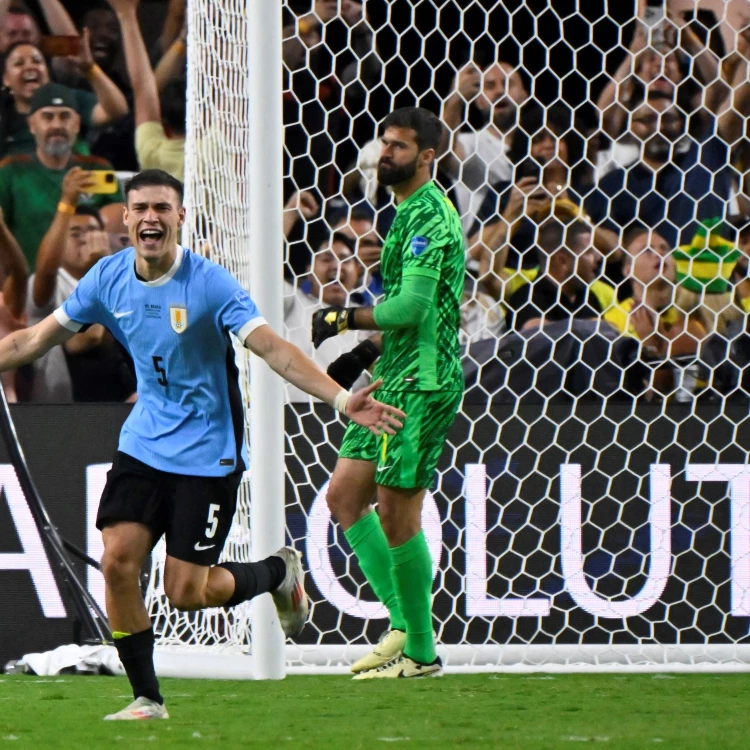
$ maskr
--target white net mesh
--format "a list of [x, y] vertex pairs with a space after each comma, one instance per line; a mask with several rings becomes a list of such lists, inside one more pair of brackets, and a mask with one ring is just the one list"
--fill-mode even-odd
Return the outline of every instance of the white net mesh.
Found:
[[[449, 134], [436, 177], [460, 210], [467, 240], [467, 272], [461, 327], [467, 391], [425, 507], [424, 522], [435, 562], [435, 629], [448, 665], [474, 668], [504, 664], [711, 664], [747, 661], [750, 572], [746, 362], [750, 360], [746, 323], [748, 237], [739, 231], [748, 213], [746, 123], [750, 8], [744, 0], [700, 4], [672, 2], [664, 9], [617, 2], [367, 1], [299, 3], [284, 0], [285, 231], [287, 236], [286, 336], [325, 366], [358, 342], [353, 332], [312, 351], [309, 318], [321, 305], [373, 303], [382, 292], [377, 257], [394, 212], [389, 195], [376, 181], [378, 124], [394, 108], [417, 104], [441, 115]], [[314, 669], [343, 665], [362, 653], [388, 625], [323, 497], [344, 427], [330, 411], [288, 388], [286, 501], [288, 538], [306, 557], [312, 621], [287, 655], [290, 666]], [[193, 245], [204, 237], [212, 254], [243, 280], [246, 228], [246, 117], [243, 2], [191, 0], [188, 178]], [[176, 620], [158, 600], [174, 635], [207, 645], [227, 637], [227, 621], [212, 613]], [[245, 644], [242, 625], [229, 637]]]
[[[248, 22], [245, 4], [242, 0], [193, 0], [189, 3], [190, 63], [188, 67], [188, 111], [185, 174], [187, 220], [183, 235], [184, 245], [224, 265], [245, 287], [249, 286], [247, 246], [249, 238], [247, 202], [249, 159], [247, 144], [249, 102], [247, 94], [248, 58], [247, 46]], [[146, 597], [160, 646], [207, 646], [214, 650], [250, 650], [250, 603], [245, 603], [228, 612], [222, 608], [193, 613], [179, 612], [170, 606], [164, 592], [163, 577], [166, 549], [163, 538], [154, 549], [150, 581]], [[221, 560], [250, 561], [249, 479], [245, 476], [240, 486], [237, 511]], [[248, 354], [237, 344], [236, 351], [243, 393], [247, 402]]]

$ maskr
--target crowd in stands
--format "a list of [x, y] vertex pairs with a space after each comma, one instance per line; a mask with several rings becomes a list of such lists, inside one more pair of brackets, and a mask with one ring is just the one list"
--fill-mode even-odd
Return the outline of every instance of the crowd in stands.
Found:
[[[595, 99], [597, 122], [584, 122], [563, 99], [542, 106], [532, 78], [511, 60], [469, 61], [459, 68], [438, 112], [445, 127], [434, 176], [460, 213], [466, 240], [466, 270], [460, 339], [470, 355], [473, 344], [515, 332], [527, 337], [543, 335], [547, 324], [578, 320], [595, 321], [604, 334], [634, 338], [653, 362], [696, 357], [705, 341], [744, 328], [750, 305], [750, 152], [746, 117], [750, 112], [750, 11], [735, 28], [718, 18], [718, 37], [676, 12], [673, 0], [666, 1], [664, 20], [648, 26], [646, 0], [639, 0], [630, 47]], [[4, 81], [0, 94], [0, 336], [39, 320], [57, 306], [98, 259], [130, 245], [122, 221], [122, 191], [109, 175], [156, 167], [184, 179], [186, 130], [187, 0], [163, 0], [161, 29], [146, 22], [138, 0], [35, 0], [0, 0], [0, 48]], [[396, 212], [388, 189], [376, 183], [380, 136], [372, 103], [383, 90], [383, 57], [365, 3], [354, 0], [288, 0], [283, 9], [285, 310], [288, 337], [325, 367], [363, 340], [355, 331], [312, 349], [309, 320], [322, 305], [375, 304], [384, 292], [379, 267], [384, 238]], [[133, 399], [135, 387], [127, 355], [106, 330], [94, 326], [29, 368], [3, 376], [10, 399], [55, 402]], [[643, 386], [647, 398], [669, 398], [676, 385], [668, 378], [655, 377]]]

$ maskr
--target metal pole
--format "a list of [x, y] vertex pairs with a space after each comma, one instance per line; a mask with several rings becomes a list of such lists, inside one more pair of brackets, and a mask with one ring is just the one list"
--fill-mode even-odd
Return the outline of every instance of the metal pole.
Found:
[[[283, 307], [282, 160], [283, 138], [282, 102], [282, 31], [280, 3], [269, 0], [248, 0], [249, 56], [249, 117], [250, 279], [250, 293], [271, 328], [283, 336]], [[284, 490], [284, 395], [282, 381], [263, 361], [253, 355], [250, 367], [250, 423], [251, 519], [252, 551], [254, 559], [263, 559], [283, 547], [285, 536]], [[258, 679], [282, 679], [285, 675], [284, 639], [270, 594], [254, 599], [252, 611], [252, 651], [254, 658], [254, 676]]]
[[[30, 472], [13, 422], [3, 386], [0, 381], [0, 430], [21, 487], [50, 561], [53, 574], [61, 591], [67, 588], [80, 622], [87, 627], [92, 638], [99, 642], [110, 641], [111, 635], [106, 617], [91, 594], [78, 577], [65, 552], [66, 545], [74, 547], [62, 539], [52, 522], [38, 492]], [[98, 568], [98, 564], [82, 552], [84, 558]]]

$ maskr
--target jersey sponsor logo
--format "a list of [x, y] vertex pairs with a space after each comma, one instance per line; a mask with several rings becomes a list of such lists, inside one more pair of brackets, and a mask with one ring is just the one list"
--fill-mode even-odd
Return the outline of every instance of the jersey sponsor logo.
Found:
[[216, 546], [215, 544], [203, 545], [199, 542], [196, 542], [193, 548], [197, 551], [202, 551], [210, 549]]
[[115, 319], [119, 319], [130, 315], [134, 313], [133, 309], [128, 311], [115, 311], [114, 310], [113, 315]]
[[188, 323], [187, 310], [185, 307], [175, 306], [170, 306], [170, 323], [173, 330], [179, 334], [183, 333], [187, 327]]
[[426, 237], [418, 236], [411, 239], [411, 250], [413, 255], [417, 257], [421, 255], [428, 247], [429, 241]]
[[252, 302], [250, 297], [248, 293], [244, 290], [236, 291], [234, 296], [237, 302], [247, 308], [252, 308]]

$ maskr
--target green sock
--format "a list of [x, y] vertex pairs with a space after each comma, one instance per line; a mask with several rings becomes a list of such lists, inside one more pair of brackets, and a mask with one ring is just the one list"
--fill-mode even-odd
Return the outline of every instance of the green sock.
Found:
[[344, 535], [356, 556], [362, 571], [378, 599], [387, 607], [390, 617], [391, 629], [406, 630], [398, 598], [396, 594], [392, 574], [393, 561], [388, 543], [376, 512], [370, 512], [346, 531]]
[[406, 627], [407, 636], [404, 654], [421, 663], [432, 663], [436, 657], [432, 618], [432, 562], [428, 546], [422, 530], [417, 535], [402, 545], [391, 549], [393, 561], [393, 575]]

